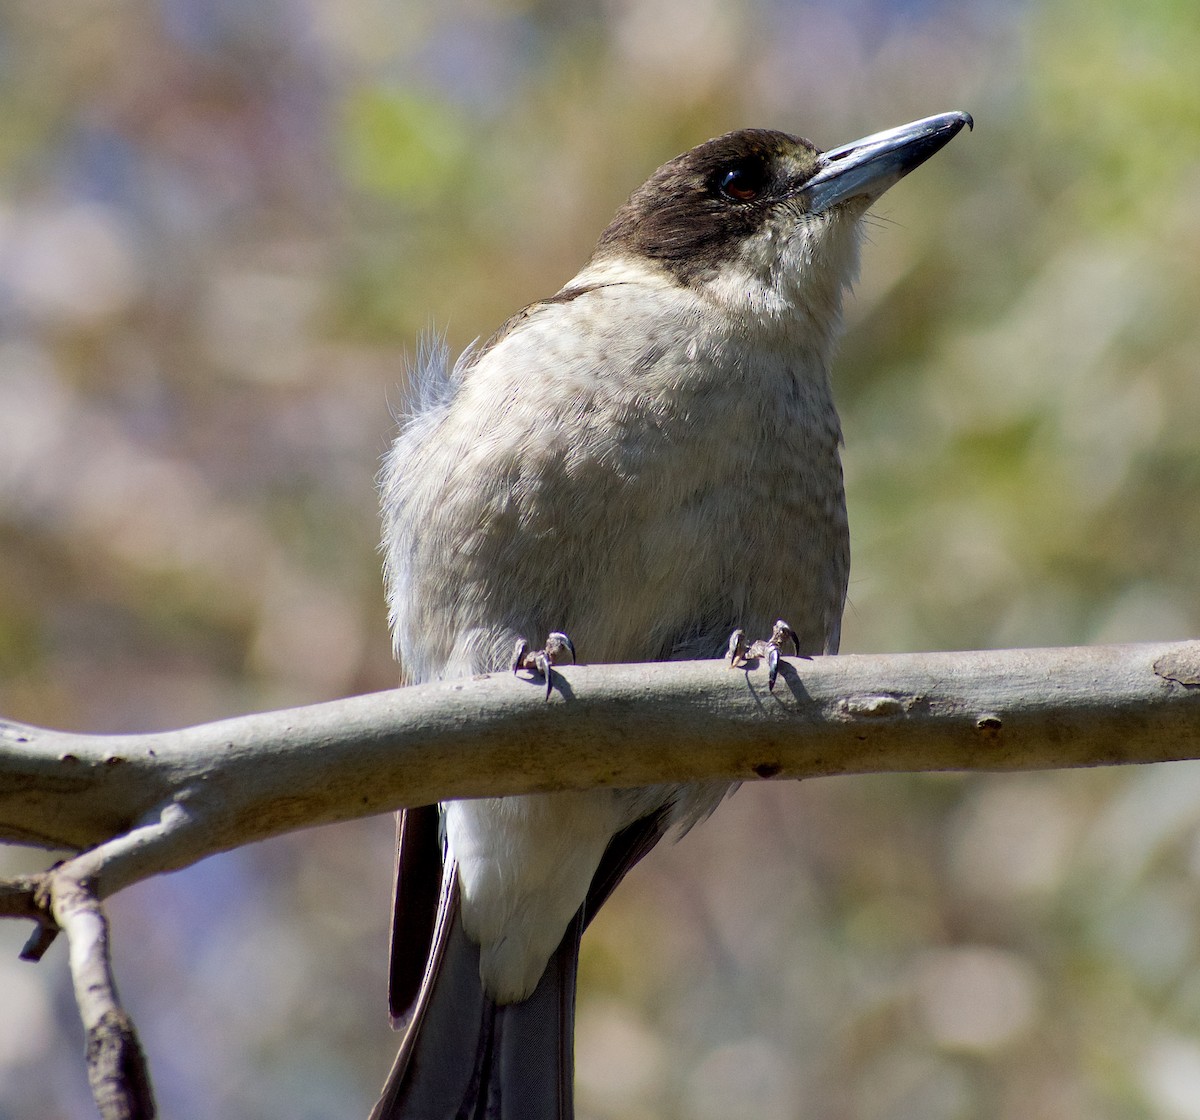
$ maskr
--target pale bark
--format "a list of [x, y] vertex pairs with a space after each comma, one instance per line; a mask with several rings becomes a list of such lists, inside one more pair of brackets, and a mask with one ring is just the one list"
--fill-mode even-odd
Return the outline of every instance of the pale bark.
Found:
[[505, 674], [431, 684], [153, 734], [105, 736], [63, 733], [0, 721], [0, 841], [78, 852], [46, 872], [0, 885], [0, 916], [32, 918], [39, 924], [24, 953], [38, 959], [59, 929], [67, 932], [76, 996], [88, 1035], [93, 1092], [104, 1117], [153, 1116], [152, 1097], [133, 1029], [117, 1002], [101, 900], [126, 885], [228, 849], [292, 830], [450, 798], [717, 778], [739, 781], [887, 771], [1024, 770], [1157, 762], [1200, 757], [1200, 641], [1121, 646], [801, 659], [783, 661], [774, 693], [767, 690], [765, 670], [731, 670], [719, 661], [558, 667], [549, 701], [541, 684]]
[[0, 841], [81, 851], [126, 835], [128, 843], [94, 868], [102, 896], [150, 873], [187, 865], [204, 856], [301, 827], [360, 817], [446, 798], [711, 778], [741, 780], [887, 771], [1044, 769], [1163, 761], [1200, 756], [1200, 642], [1097, 647], [785, 659], [775, 691], [767, 692], [764, 671], [730, 671], [720, 661], [558, 667], [550, 701], [537, 685], [506, 673], [425, 685], [151, 734], [102, 736], [56, 732], [0, 721]]

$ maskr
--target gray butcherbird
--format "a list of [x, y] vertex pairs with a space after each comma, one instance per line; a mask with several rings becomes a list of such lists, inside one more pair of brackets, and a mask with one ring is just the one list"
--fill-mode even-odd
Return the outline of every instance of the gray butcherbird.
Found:
[[[838, 421], [828, 377], [846, 290], [856, 274], [862, 215], [885, 190], [944, 146], [972, 118], [953, 111], [822, 152], [808, 141], [766, 129], [737, 131], [703, 144], [662, 166], [619, 210], [584, 269], [558, 293], [521, 311], [482, 347], [469, 349], [453, 366], [436, 346], [413, 371], [419, 401], [388, 454], [382, 477], [385, 561], [393, 638], [406, 683], [465, 676], [509, 667], [515, 643], [565, 632], [593, 663], [720, 656], [734, 627], [765, 633], [779, 614], [790, 621], [798, 654], [836, 652], [849, 565]], [[565, 1120], [572, 1115], [572, 1045], [576, 962], [582, 929], [630, 867], [669, 830], [682, 831], [709, 814], [731, 787], [702, 783], [460, 801], [405, 812], [401, 820], [390, 990], [392, 1021], [406, 1031], [374, 1120]], [[564, 641], [520, 661], [549, 678]]]

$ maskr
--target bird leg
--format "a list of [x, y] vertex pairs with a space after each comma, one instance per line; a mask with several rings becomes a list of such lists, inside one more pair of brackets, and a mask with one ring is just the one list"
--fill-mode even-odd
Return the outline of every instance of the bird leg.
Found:
[[570, 658], [571, 664], [576, 662], [576, 653], [574, 644], [565, 633], [551, 632], [544, 648], [532, 651], [526, 638], [519, 639], [516, 644], [512, 664], [512, 671], [516, 673], [522, 670], [526, 670], [544, 678], [546, 683], [546, 696], [548, 700], [552, 691], [552, 676], [551, 667]]
[[743, 668], [750, 662], [765, 658], [768, 666], [768, 689], [773, 692], [777, 677], [779, 661], [784, 645], [789, 645], [796, 655], [800, 656], [797, 634], [786, 621], [780, 619], [775, 622], [771, 637], [749, 643], [743, 630], [737, 629], [730, 636], [727, 655], [727, 663], [732, 668]]

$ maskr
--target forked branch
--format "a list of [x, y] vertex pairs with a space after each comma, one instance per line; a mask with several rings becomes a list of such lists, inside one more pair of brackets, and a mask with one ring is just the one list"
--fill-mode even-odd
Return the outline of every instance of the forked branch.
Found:
[[453, 798], [710, 779], [745, 780], [891, 771], [1043, 769], [1153, 762], [1200, 757], [1200, 641], [1121, 646], [784, 660], [772, 693], [763, 670], [728, 670], [721, 661], [555, 667], [549, 701], [542, 684], [499, 674], [403, 689], [154, 734], [111, 736], [69, 734], [0, 721], [0, 840], [77, 853], [40, 875], [0, 884], [0, 917], [24, 917], [39, 923], [23, 955], [36, 960], [59, 928], [67, 933], [76, 996], [88, 1035], [93, 1094], [105, 1120], [153, 1116], [152, 1093], [132, 1026], [116, 1000], [102, 900], [130, 883], [284, 831]]

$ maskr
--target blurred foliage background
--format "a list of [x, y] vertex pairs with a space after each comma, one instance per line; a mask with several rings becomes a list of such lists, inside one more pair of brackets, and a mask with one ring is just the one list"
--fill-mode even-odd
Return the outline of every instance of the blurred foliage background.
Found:
[[[459, 347], [571, 277], [618, 203], [663, 159], [739, 125], [782, 127], [828, 146], [929, 113], [965, 107], [978, 123], [877, 207], [838, 372], [855, 553], [844, 650], [877, 651], [1166, 639], [1200, 631], [1200, 25], [1193, 0], [692, 0], [8, 0], [0, 9], [0, 713], [30, 723], [92, 731], [149, 730], [390, 686], [394, 679], [379, 584], [373, 476], [403, 394], [403, 355], [432, 324]], [[703, 828], [642, 864], [596, 923], [585, 945], [577, 1092], [587, 1120], [1040, 1120], [1200, 1116], [1200, 768], [1184, 764], [1127, 772], [872, 777], [746, 787]], [[134, 888], [112, 901], [118, 977], [149, 1051], [164, 1118], [364, 1117], [393, 1055], [383, 999], [392, 825], [384, 818], [285, 837]], [[0, 1119], [69, 1120], [93, 1116], [61, 946], [36, 968], [14, 959], [27, 930], [0, 926]], [[3, 873], [41, 866], [42, 854], [2, 850]]]

